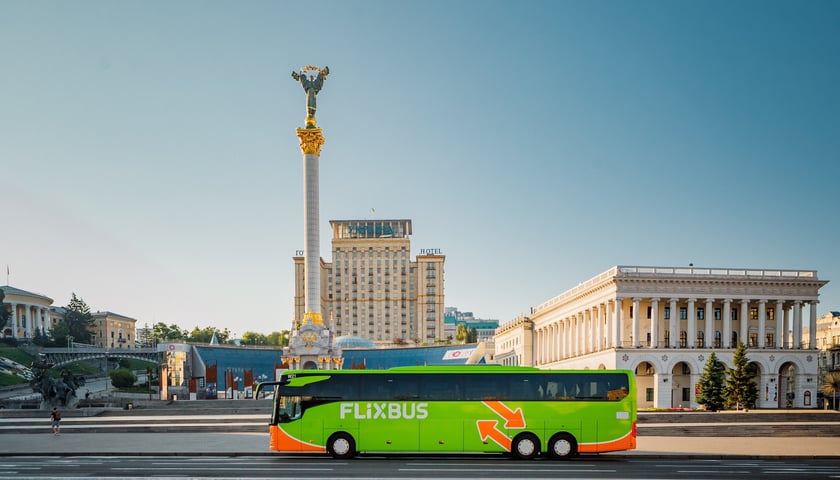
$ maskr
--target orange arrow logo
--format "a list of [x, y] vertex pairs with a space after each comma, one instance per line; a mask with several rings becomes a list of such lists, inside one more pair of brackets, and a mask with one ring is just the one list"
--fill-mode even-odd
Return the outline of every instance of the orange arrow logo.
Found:
[[491, 439], [507, 451], [510, 451], [511, 447], [511, 439], [509, 438], [502, 432], [497, 429], [498, 421], [494, 420], [478, 420], [477, 425], [480, 435], [482, 441], [486, 442], [489, 437]]
[[513, 429], [523, 429], [526, 425], [521, 408], [517, 408], [514, 412], [500, 401], [484, 401], [483, 403], [506, 421], [504, 428]]

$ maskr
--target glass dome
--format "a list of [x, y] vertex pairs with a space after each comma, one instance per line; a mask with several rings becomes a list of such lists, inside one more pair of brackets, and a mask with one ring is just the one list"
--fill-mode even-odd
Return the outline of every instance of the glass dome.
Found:
[[373, 341], [357, 336], [341, 336], [336, 338], [334, 342], [334, 346], [341, 349], [348, 348], [377, 348]]

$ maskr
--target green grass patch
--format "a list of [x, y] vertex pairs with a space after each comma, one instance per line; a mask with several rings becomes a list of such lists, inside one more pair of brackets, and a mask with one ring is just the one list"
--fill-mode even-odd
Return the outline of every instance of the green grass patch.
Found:
[[0, 346], [0, 357], [7, 358], [20, 364], [29, 367], [33, 361], [33, 357], [25, 352], [16, 347]]
[[0, 371], [0, 387], [20, 385], [29, 382], [25, 379], [14, 375], [7, 374]]

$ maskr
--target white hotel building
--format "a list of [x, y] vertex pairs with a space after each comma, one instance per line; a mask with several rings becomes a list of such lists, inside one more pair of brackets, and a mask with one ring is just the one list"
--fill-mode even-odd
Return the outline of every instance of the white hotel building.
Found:
[[542, 368], [603, 369], [628, 369], [636, 372], [639, 408], [697, 407], [696, 390], [710, 352], [728, 367], [732, 367], [733, 352], [740, 341], [748, 345], [747, 357], [756, 369], [755, 381], [760, 393], [757, 408], [815, 408], [819, 388], [816, 328], [819, 289], [828, 282], [818, 279], [816, 271], [746, 269], [617, 266], [532, 309], [529, 315], [519, 317], [498, 328], [495, 338], [497, 363], [530, 365]]

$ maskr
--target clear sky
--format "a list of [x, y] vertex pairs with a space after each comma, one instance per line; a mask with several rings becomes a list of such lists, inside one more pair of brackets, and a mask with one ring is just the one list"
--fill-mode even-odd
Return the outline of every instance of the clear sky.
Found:
[[47, 295], [64, 307], [73, 291], [94, 310], [107, 310], [138, 319], [138, 325], [160, 323], [268, 333], [290, 327], [293, 314], [293, 254], [303, 247], [302, 159], [295, 131], [305, 121], [304, 91], [289, 75], [305, 65], [329, 66], [331, 72], [318, 98], [317, 120], [326, 138], [320, 165], [322, 255], [331, 262], [329, 219], [406, 218], [413, 220], [412, 257], [422, 248], [440, 248], [445, 255], [445, 304], [504, 322], [616, 265], [723, 267], [814, 270], [830, 283], [822, 289], [818, 314], [840, 309], [838, 182], [840, 175], [840, 2], [834, 1], [392, 1], [2, 1], [0, 5], [0, 176], [2, 202], [1, 269], [9, 266], [11, 286]]

